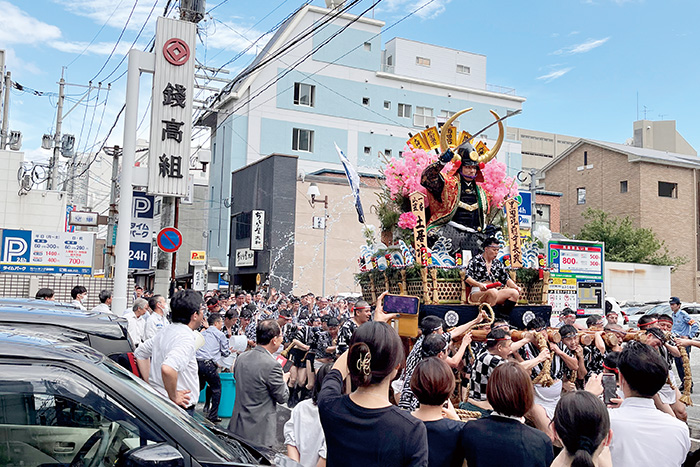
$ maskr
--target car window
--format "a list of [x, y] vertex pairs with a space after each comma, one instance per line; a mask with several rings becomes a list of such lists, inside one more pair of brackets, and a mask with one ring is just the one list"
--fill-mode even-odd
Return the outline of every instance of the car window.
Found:
[[101, 390], [75, 373], [60, 367], [49, 365], [23, 365], [1, 364], [0, 372], [3, 376], [0, 382], [0, 440], [0, 457], [5, 465], [20, 465], [28, 467], [48, 465], [81, 465], [89, 467], [115, 464], [121, 454], [133, 448], [163, 441], [161, 437], [141, 422], [128, 410]]

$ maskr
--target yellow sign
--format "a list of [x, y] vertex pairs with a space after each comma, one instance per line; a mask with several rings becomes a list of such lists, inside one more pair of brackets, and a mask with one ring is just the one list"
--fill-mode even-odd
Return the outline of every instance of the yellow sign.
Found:
[[453, 148], [457, 146], [456, 141], [457, 143], [457, 131], [456, 127], [452, 126], [448, 127], [450, 128], [444, 128], [443, 126], [442, 132], [444, 132], [447, 144], [449, 147]]
[[420, 133], [412, 136], [407, 142], [408, 145], [413, 147], [414, 149], [418, 149], [429, 150], [430, 148], [424, 139], [423, 135]]
[[190, 264], [193, 265], [205, 265], [206, 263], [206, 251], [199, 251], [191, 250], [190, 255]]
[[440, 146], [440, 136], [438, 131], [436, 127], [431, 127], [422, 132], [423, 137], [428, 144], [430, 149], [439, 148]]
[[471, 134], [466, 131], [462, 131], [459, 136], [458, 143], [458, 145], [464, 144], [466, 142], [471, 142], [472, 136]]
[[488, 150], [488, 148], [484, 142], [483, 141], [479, 141], [476, 146], [475, 149], [478, 154], [481, 155], [485, 154]]
[[508, 236], [511, 258], [511, 268], [522, 268], [522, 256], [520, 230], [518, 212], [518, 202], [513, 198], [511, 198], [506, 201], [505, 206], [508, 228]]

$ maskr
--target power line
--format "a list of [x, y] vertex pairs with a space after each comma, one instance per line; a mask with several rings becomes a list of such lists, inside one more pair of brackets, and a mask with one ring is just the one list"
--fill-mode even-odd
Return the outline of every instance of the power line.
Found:
[[134, 3], [122, 30], [109, 55], [100, 69], [90, 81], [96, 81], [99, 74], [103, 71], [107, 64], [111, 59], [123, 36], [131, 19], [134, 12], [139, 1], [140, 0], [135, 0]]
[[99, 35], [104, 29], [105, 27], [119, 8], [124, 1], [125, 0], [120, 0], [118, 4], [98, 31], [93, 37], [89, 44], [84, 48], [82, 52], [75, 57], [66, 67], [67, 68], [69, 67], [85, 53], [94, 42]]

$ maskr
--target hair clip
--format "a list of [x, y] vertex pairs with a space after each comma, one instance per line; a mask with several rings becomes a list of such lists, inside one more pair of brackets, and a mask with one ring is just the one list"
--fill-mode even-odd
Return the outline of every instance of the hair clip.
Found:
[[365, 375], [368, 376], [371, 374], [371, 355], [368, 351], [363, 358], [358, 359], [356, 365], [358, 370]]

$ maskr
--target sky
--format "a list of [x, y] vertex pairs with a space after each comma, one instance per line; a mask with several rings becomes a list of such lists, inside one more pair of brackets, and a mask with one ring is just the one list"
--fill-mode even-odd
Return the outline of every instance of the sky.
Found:
[[[689, 1], [588, 0], [492, 1], [445, 0], [381, 0], [373, 11], [374, 17], [386, 21], [382, 42], [400, 37], [485, 55], [487, 59], [487, 83], [516, 89], [516, 94], [526, 98], [522, 114], [509, 121], [511, 126], [620, 143], [632, 137], [632, 122], [638, 119], [677, 120], [677, 129], [696, 150], [700, 150], [699, 33], [695, 23], [700, 16], [700, 3]], [[0, 49], [6, 49], [6, 67], [25, 91], [12, 90], [9, 128], [23, 132], [23, 148], [29, 160], [48, 160], [50, 153], [40, 148], [42, 135], [54, 131], [58, 83], [62, 71], [67, 82], [81, 86], [67, 86], [64, 113], [83, 99], [64, 120], [62, 133], [75, 135], [79, 152], [99, 149], [125, 100], [126, 65], [125, 54], [132, 46], [145, 49], [154, 34], [156, 17], [162, 15], [169, 0], [0, 0]], [[238, 0], [208, 0], [196, 54], [200, 63], [212, 67], [226, 66], [233, 76], [253, 59], [255, 51], [267, 41], [266, 33], [299, 6], [303, 0], [248, 1]], [[148, 138], [147, 108], [144, 103], [139, 110], [139, 138]], [[123, 130], [120, 121], [106, 142], [110, 145], [121, 144]], [[350, 12], [358, 13], [370, 6], [373, 0], [362, 0]], [[104, 87], [86, 92], [89, 81]], [[399, 23], [393, 24], [419, 7], [418, 11]], [[312, 0], [315, 5], [324, 6], [324, 0]], [[141, 103], [148, 102], [144, 91]]]

